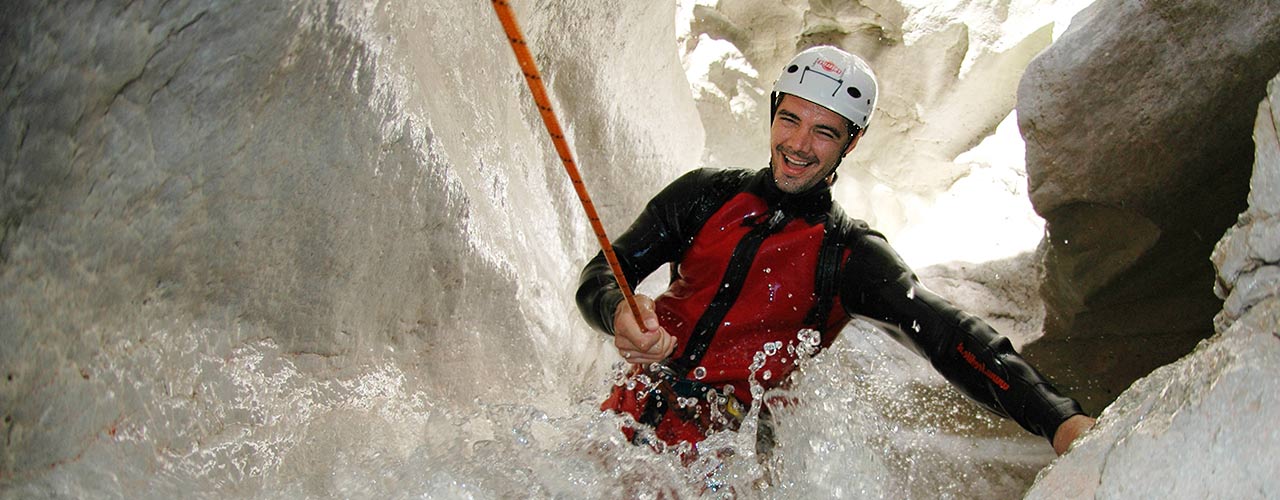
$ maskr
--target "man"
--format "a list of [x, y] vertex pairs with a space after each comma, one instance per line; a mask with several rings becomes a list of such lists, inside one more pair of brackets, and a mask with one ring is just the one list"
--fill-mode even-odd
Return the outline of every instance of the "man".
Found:
[[732, 427], [753, 399], [749, 378], [769, 389], [782, 381], [796, 366], [799, 350], [826, 348], [855, 314], [883, 326], [896, 339], [923, 356], [960, 391], [998, 414], [1009, 416], [1031, 432], [1049, 439], [1058, 455], [1065, 452], [1075, 438], [1094, 424], [1075, 401], [1061, 395], [991, 328], [925, 288], [879, 233], [844, 215], [831, 198], [830, 188], [842, 158], [854, 149], [865, 132], [875, 106], [878, 88], [872, 71], [861, 59], [834, 47], [814, 47], [798, 54], [779, 77], [772, 95], [769, 167], [756, 172], [702, 169], [685, 174], [653, 198], [633, 225], [613, 243], [627, 281], [636, 284], [663, 264], [672, 263], [671, 284], [656, 300], [637, 295], [642, 317], [632, 315], [601, 253], [583, 269], [576, 299], [585, 318], [595, 328], [611, 335], [621, 356], [634, 365], [631, 383], [616, 386], [602, 408], [625, 413], [652, 427], [657, 438], [669, 444], [701, 441], [709, 431]]

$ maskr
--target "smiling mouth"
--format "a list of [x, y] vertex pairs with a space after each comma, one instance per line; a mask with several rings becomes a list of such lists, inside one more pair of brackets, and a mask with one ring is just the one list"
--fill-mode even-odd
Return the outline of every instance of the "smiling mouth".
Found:
[[788, 153], [779, 148], [778, 153], [782, 160], [783, 166], [787, 169], [796, 172], [802, 171], [816, 163], [816, 160], [808, 160]]

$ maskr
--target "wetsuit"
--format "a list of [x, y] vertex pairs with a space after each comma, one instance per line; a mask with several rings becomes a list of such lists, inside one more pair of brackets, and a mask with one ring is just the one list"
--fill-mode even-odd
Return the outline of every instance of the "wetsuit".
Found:
[[[628, 282], [637, 283], [665, 263], [673, 263], [670, 287], [655, 299], [655, 311], [662, 326], [678, 340], [668, 364], [679, 378], [731, 393], [749, 405], [752, 397], [747, 381], [757, 352], [774, 351], [755, 372], [755, 379], [768, 389], [783, 381], [796, 364], [792, 353], [801, 341], [797, 331], [812, 329], [820, 333], [819, 348], [828, 347], [853, 315], [872, 320], [909, 348], [923, 356], [960, 391], [999, 415], [1011, 417], [1027, 430], [1051, 440], [1059, 424], [1082, 411], [1077, 402], [1060, 394], [1012, 349], [1011, 344], [982, 321], [963, 312], [924, 287], [883, 238], [863, 222], [846, 217], [834, 202], [826, 182], [798, 195], [779, 191], [768, 168], [757, 171], [699, 169], [680, 177], [652, 199], [631, 227], [614, 241], [614, 247]], [[668, 443], [703, 440], [707, 425], [659, 399], [643, 384], [616, 386], [602, 408], [623, 412], [655, 427], [656, 435]], [[579, 308], [591, 326], [612, 336], [614, 311], [623, 297], [601, 253], [583, 268], [577, 295]]]

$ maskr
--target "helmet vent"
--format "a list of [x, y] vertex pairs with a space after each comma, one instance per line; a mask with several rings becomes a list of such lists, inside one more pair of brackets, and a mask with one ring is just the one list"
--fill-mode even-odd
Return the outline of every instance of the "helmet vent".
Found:
[[847, 91], [851, 97], [856, 98], [860, 98], [862, 95], [860, 91], [855, 87], [849, 86], [851, 87], [848, 87]]

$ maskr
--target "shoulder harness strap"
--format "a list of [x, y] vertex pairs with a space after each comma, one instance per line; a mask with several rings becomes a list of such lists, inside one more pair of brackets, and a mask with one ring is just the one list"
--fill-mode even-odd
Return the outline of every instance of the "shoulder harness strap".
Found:
[[805, 322], [809, 327], [819, 331], [823, 330], [834, 302], [842, 257], [851, 235], [870, 231], [867, 222], [849, 218], [838, 205], [833, 203], [826, 217], [823, 239], [815, 272], [815, 304], [807, 314]]

